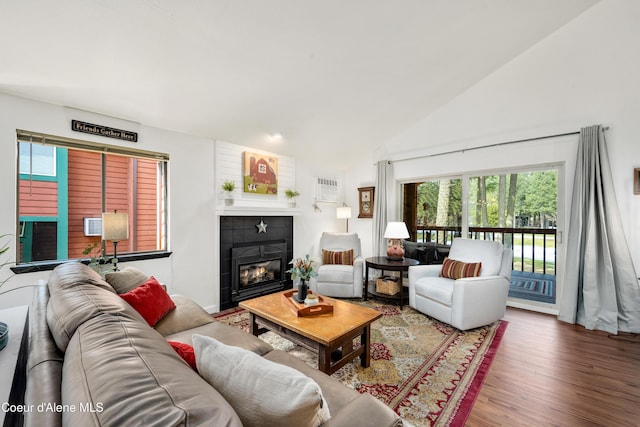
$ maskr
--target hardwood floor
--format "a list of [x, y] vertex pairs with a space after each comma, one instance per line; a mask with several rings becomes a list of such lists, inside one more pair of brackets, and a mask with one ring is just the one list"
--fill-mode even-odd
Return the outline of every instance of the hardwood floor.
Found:
[[640, 426], [640, 336], [627, 334], [615, 336], [558, 321], [555, 316], [508, 308], [505, 318], [509, 324], [495, 358], [466, 424], [470, 426]]

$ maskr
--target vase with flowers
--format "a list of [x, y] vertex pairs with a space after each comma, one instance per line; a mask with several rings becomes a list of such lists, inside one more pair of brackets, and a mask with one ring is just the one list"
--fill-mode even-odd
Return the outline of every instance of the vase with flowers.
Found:
[[315, 262], [311, 260], [308, 254], [303, 258], [295, 258], [288, 263], [293, 266], [286, 272], [291, 274], [293, 280], [299, 279], [298, 286], [297, 285], [298, 291], [297, 296], [295, 297], [298, 302], [303, 303], [307, 297], [308, 287], [308, 281], [313, 277], [317, 277], [317, 272], [315, 266]]
[[88, 266], [98, 273], [104, 277], [105, 270], [107, 269], [106, 261], [103, 254], [103, 249], [99, 242], [94, 242], [88, 245], [83, 251], [83, 255], [88, 255], [89, 261]]

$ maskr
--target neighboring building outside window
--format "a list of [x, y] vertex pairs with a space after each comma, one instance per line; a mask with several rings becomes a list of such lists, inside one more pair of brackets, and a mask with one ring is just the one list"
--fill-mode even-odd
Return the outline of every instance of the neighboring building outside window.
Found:
[[[160, 153], [153, 153], [87, 142], [47, 136], [47, 145], [41, 145], [39, 136], [26, 138], [19, 133], [18, 217], [20, 222], [20, 247], [17, 259], [18, 263], [88, 258], [83, 252], [87, 247], [96, 243], [101, 247], [100, 225], [102, 212], [119, 212], [129, 214], [129, 238], [118, 243], [118, 255], [162, 251], [166, 251], [166, 203], [166, 173], [169, 157]], [[112, 246], [109, 241], [105, 246], [108, 255], [112, 255]], [[118, 154], [106, 154], [115, 150]]]

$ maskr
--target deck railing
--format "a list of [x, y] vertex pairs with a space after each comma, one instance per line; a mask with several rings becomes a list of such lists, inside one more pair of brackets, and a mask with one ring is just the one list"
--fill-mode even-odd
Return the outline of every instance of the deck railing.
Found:
[[[468, 238], [499, 241], [506, 247], [513, 249], [513, 270], [556, 275], [556, 229], [479, 227], [469, 227]], [[462, 232], [461, 227], [425, 226], [417, 226], [417, 241], [422, 242], [430, 241], [443, 245], [450, 245], [453, 238], [461, 236]]]

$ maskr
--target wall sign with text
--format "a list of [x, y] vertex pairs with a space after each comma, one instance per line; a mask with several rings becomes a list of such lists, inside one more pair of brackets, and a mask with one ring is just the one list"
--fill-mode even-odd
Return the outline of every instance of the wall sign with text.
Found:
[[73, 131], [81, 132], [105, 137], [119, 139], [131, 142], [138, 142], [138, 136], [137, 132], [133, 132], [84, 122], [75, 120], [72, 120], [71, 127]]

